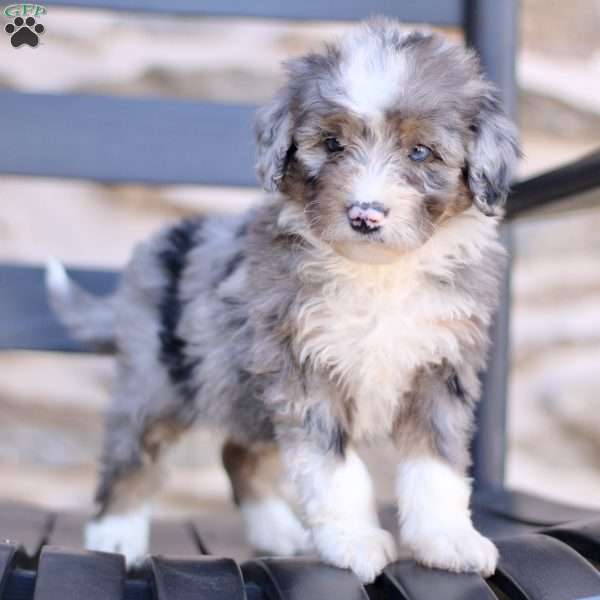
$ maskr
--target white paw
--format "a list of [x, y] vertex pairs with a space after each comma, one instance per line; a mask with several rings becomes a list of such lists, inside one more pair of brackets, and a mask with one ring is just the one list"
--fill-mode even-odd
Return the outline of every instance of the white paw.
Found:
[[97, 520], [92, 521], [87, 524], [84, 534], [85, 540], [85, 547], [90, 550], [117, 553], [124, 555], [127, 567], [139, 566], [143, 561], [148, 553], [149, 539], [149, 510], [146, 508], [141, 510], [121, 515], [107, 515]]
[[411, 541], [405, 541], [413, 553], [416, 560], [426, 566], [457, 572], [476, 572], [485, 577], [489, 577], [495, 572], [499, 556], [498, 551], [494, 544], [475, 530], [476, 529], [469, 523], [448, 531], [430, 532]]
[[258, 551], [277, 556], [290, 556], [309, 552], [312, 548], [309, 534], [287, 503], [283, 499], [272, 497], [256, 502], [243, 502], [240, 508], [245, 525], [247, 539], [251, 546]]
[[382, 529], [364, 525], [360, 526], [344, 524], [329, 524], [313, 528], [312, 534], [314, 543], [322, 559], [329, 563], [342, 568], [347, 568], [353, 571], [363, 583], [371, 583], [381, 572], [386, 565], [394, 561], [397, 556], [396, 544], [390, 533]]

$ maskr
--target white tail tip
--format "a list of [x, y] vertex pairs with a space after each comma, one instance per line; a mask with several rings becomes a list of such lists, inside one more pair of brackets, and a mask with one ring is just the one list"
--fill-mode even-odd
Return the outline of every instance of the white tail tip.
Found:
[[61, 262], [54, 258], [49, 258], [46, 264], [45, 280], [47, 287], [52, 294], [62, 297], [68, 296], [70, 289], [70, 284], [68, 275], [64, 267]]

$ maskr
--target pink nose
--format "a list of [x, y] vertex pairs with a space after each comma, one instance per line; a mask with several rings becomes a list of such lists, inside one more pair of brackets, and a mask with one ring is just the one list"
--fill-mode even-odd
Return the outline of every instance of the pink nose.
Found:
[[381, 226], [386, 216], [386, 212], [382, 204], [375, 203], [366, 203], [354, 204], [348, 208], [348, 217], [352, 228], [356, 231], [363, 233], [367, 233], [378, 230]]

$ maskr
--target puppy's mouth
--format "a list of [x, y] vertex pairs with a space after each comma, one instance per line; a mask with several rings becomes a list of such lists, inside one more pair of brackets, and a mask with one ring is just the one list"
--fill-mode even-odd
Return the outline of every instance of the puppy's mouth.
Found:
[[350, 222], [351, 231], [350, 236], [353, 241], [360, 243], [383, 243], [383, 228], [379, 226], [373, 227], [364, 222]]
[[365, 220], [357, 219], [349, 219], [350, 225], [353, 231], [360, 234], [364, 236], [371, 236], [379, 231], [381, 228], [379, 225], [371, 223]]
[[355, 239], [351, 240], [343, 240], [331, 242], [331, 245], [337, 253], [354, 262], [370, 264], [389, 264], [400, 260], [405, 253], [399, 249], [386, 245], [379, 232], [374, 232], [368, 235], [356, 235]]

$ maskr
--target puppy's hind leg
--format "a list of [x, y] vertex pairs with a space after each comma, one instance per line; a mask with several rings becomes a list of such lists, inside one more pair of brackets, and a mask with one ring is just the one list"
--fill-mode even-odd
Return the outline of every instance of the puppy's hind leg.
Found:
[[106, 432], [100, 477], [96, 497], [99, 508], [96, 517], [87, 524], [85, 531], [85, 547], [92, 550], [120, 553], [125, 556], [128, 567], [140, 565], [148, 552], [151, 514], [150, 505], [151, 499], [160, 487], [162, 476], [159, 460], [164, 448], [176, 438], [182, 428], [175, 418], [163, 416], [153, 416], [138, 420], [136, 415], [112, 410], [107, 419]]
[[223, 464], [231, 482], [234, 501], [239, 506], [245, 526], [247, 540], [255, 550], [278, 556], [290, 556], [308, 551], [311, 547], [309, 535], [291, 508], [278, 491], [278, 481], [281, 467], [277, 449], [273, 446], [252, 447], [241, 445], [232, 441], [226, 441], [222, 453]]

